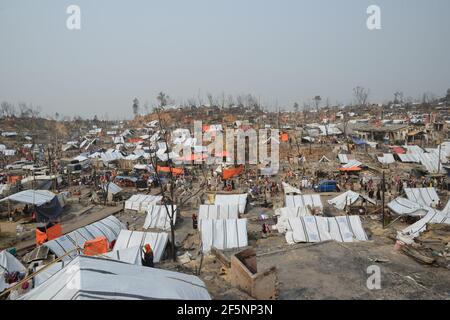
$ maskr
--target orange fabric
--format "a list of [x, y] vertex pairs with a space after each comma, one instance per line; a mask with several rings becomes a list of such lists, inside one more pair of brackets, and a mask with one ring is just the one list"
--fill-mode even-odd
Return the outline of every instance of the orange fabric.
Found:
[[208, 156], [205, 154], [192, 154], [190, 155], [184, 156], [179, 158], [179, 160], [184, 161], [188, 161], [205, 160]]
[[[175, 176], [184, 174], [184, 169], [182, 168], [172, 168], [172, 174]], [[170, 173], [171, 169], [170, 167], [165, 167], [157, 166], [157, 171], [159, 172], [163, 172]]]
[[137, 143], [145, 141], [141, 138], [129, 138], [129, 143]]
[[289, 141], [289, 137], [287, 133], [285, 133], [281, 134], [281, 138], [280, 136], [282, 142], [285, 142]]
[[47, 234], [44, 232], [43, 232], [36, 228], [36, 245], [39, 246], [45, 243], [48, 239]]
[[348, 172], [356, 171], [360, 171], [361, 169], [361, 168], [354, 166], [355, 167], [347, 168], [341, 168], [338, 170]]
[[223, 169], [223, 179], [226, 180], [234, 177], [239, 175], [243, 172], [244, 168], [245, 167], [241, 166], [240, 167], [228, 169]]
[[106, 238], [104, 237], [99, 237], [92, 240], [86, 241], [84, 245], [84, 249], [83, 251], [84, 255], [91, 256], [106, 253], [108, 249], [108, 242]]
[[8, 176], [7, 181], [10, 184], [16, 184], [16, 182], [21, 180], [23, 178], [20, 176]]
[[60, 224], [57, 224], [51, 227], [46, 230], [47, 238], [48, 240], [52, 240], [61, 236], [62, 236], [62, 229]]

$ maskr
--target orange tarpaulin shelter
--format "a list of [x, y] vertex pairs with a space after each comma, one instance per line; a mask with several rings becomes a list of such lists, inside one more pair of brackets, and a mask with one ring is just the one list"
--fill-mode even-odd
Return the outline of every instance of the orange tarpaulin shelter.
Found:
[[283, 133], [282, 135], [281, 133], [280, 139], [282, 142], [286, 142], [289, 141], [289, 137], [287, 133]]
[[165, 167], [157, 166], [157, 171], [160, 172], [170, 173], [172, 169], [172, 174], [175, 176], [184, 174], [184, 169], [182, 168], [175, 168]]
[[92, 240], [89, 240], [85, 242], [84, 247], [83, 254], [89, 256], [93, 256], [95, 255], [107, 253], [108, 249], [108, 242], [106, 238], [104, 237], [99, 237]]
[[62, 236], [62, 229], [60, 224], [56, 224], [51, 227], [46, 229], [45, 232], [40, 230], [36, 227], [36, 245], [41, 245], [46, 242], [57, 238], [61, 236]]
[[243, 172], [244, 168], [243, 166], [239, 166], [241, 167], [227, 169], [223, 169], [223, 179], [226, 180], [234, 177], [239, 175]]

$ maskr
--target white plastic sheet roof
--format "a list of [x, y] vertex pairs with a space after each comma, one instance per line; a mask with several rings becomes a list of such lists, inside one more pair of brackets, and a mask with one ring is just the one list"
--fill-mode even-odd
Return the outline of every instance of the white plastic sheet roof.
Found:
[[282, 182], [282, 184], [285, 194], [291, 194], [289, 193], [296, 194], [302, 194], [302, 193], [299, 189], [292, 186], [284, 182]]
[[281, 218], [294, 218], [303, 216], [307, 216], [311, 215], [311, 214], [310, 210], [306, 207], [283, 207], [275, 210], [275, 215], [279, 216]]
[[[98, 237], [106, 237], [109, 242], [117, 239], [121, 230], [126, 228], [115, 216], [109, 216], [92, 224], [91, 224], [75, 230], [58, 238], [51, 240], [43, 244], [43, 245], [47, 247], [58, 257], [62, 256], [78, 247], [83, 248], [86, 241], [94, 239]], [[65, 257], [64, 260], [70, 260], [77, 256], [76, 251]]]
[[418, 157], [419, 161], [426, 169], [429, 173], [444, 173], [445, 171], [443, 168], [442, 163], [443, 162], [439, 160], [439, 158], [438, 154], [432, 153], [419, 153], [415, 155]]
[[348, 164], [346, 163], [350, 162], [351, 159], [349, 159], [347, 154], [338, 154], [338, 157], [341, 164]]
[[408, 163], [418, 163], [420, 162], [418, 157], [414, 154], [398, 154], [399, 158], [400, 158], [401, 162]]
[[5, 198], [0, 201], [0, 202], [8, 200], [14, 201], [22, 203], [32, 204], [38, 206], [42, 205], [51, 201], [56, 195], [50, 191], [44, 190], [33, 190], [29, 189], [31, 190], [26, 190], [16, 193]]
[[385, 154], [387, 153], [383, 154], [383, 157], [377, 157], [378, 161], [383, 164], [390, 164], [395, 163], [395, 160], [392, 154], [389, 153]]
[[240, 215], [241, 214], [245, 213], [245, 211], [247, 200], [247, 194], [217, 194], [215, 197], [215, 204], [218, 205], [238, 205]]
[[394, 213], [398, 215], [419, 216], [424, 216], [427, 212], [429, 208], [425, 208], [417, 203], [408, 199], [399, 197], [393, 200], [389, 203], [387, 205], [390, 210]]
[[147, 208], [147, 215], [144, 224], [144, 229], [155, 228], [167, 231], [170, 230], [170, 218], [173, 214], [173, 222], [175, 225], [176, 219], [176, 207], [174, 204], [173, 208], [174, 212], [172, 212], [172, 205], [163, 206], [165, 205], [152, 205]]
[[106, 185], [105, 185], [103, 189], [105, 190], [107, 186], [108, 190], [108, 193], [113, 193], [111, 194], [115, 195], [121, 192], [123, 189], [116, 184], [112, 182], [110, 182]]
[[340, 210], [344, 210], [346, 206], [352, 205], [360, 199], [364, 199], [369, 202], [376, 205], [376, 201], [373, 200], [368, 197], [355, 192], [354, 192], [350, 190], [332, 199], [328, 200], [328, 203], [333, 206]]
[[200, 226], [201, 231], [202, 247], [203, 252], [209, 252], [212, 247], [221, 250], [246, 247], [248, 245], [247, 228], [247, 219], [233, 219], [211, 220], [204, 220], [200, 220], [201, 228]]
[[162, 196], [157, 196], [142, 194], [137, 194], [132, 196], [127, 200], [125, 202], [125, 209], [127, 209], [137, 211], [146, 211], [148, 207], [148, 206], [153, 205], [158, 203], [162, 200]]
[[287, 242], [290, 244], [302, 242], [320, 242], [329, 240], [333, 240], [339, 242], [343, 242], [364, 241], [368, 240], [367, 236], [362, 226], [361, 221], [359, 216], [341, 216], [329, 218], [317, 216], [304, 216], [306, 217], [291, 218], [286, 221], [277, 224], [278, 232], [286, 233], [285, 237]]
[[234, 204], [235, 205], [200, 205], [199, 210], [199, 220], [204, 219], [213, 219], [217, 220], [222, 219], [237, 219], [239, 214], [238, 209], [238, 205]]
[[4, 278], [6, 273], [19, 272], [26, 272], [26, 268], [24, 267], [20, 261], [7, 251], [5, 250], [4, 250], [0, 252], [0, 292], [1, 292], [8, 288], [8, 284], [5, 282], [5, 278]]
[[405, 193], [408, 199], [420, 205], [430, 207], [433, 202], [434, 201], [436, 205], [438, 204], [439, 200], [439, 198], [436, 192], [435, 188], [405, 188]]
[[356, 160], [348, 160], [350, 161], [342, 166], [344, 168], [360, 167], [362, 164], [362, 163]]
[[113, 250], [105, 255], [113, 259], [133, 264], [142, 265], [142, 247], [149, 243], [153, 251], [155, 263], [160, 262], [168, 241], [168, 233], [141, 232], [137, 231], [121, 230], [119, 235], [115, 243]]
[[430, 208], [428, 212], [423, 218], [399, 232], [398, 233], [397, 238], [407, 243], [411, 243], [415, 237], [419, 236], [421, 232], [426, 231], [427, 224], [439, 223], [440, 224], [450, 224], [450, 215], [448, 212], [435, 210]]
[[323, 209], [323, 205], [319, 194], [307, 194], [303, 195], [285, 195], [285, 201], [286, 207], [307, 207], [308, 205], [312, 207], [313, 208], [318, 208]]
[[[205, 285], [198, 277], [176, 272], [134, 265], [112, 260], [94, 257], [80, 256], [75, 259], [66, 267], [59, 271], [41, 285], [22, 296], [18, 299], [25, 300], [131, 300], [164, 299], [209, 300], [210, 297]], [[75, 286], [73, 280], [77, 281]]]

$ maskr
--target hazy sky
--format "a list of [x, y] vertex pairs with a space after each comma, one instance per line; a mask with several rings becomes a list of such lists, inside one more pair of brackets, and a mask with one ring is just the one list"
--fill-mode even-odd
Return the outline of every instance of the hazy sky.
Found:
[[[131, 116], [132, 99], [137, 96], [141, 102], [155, 103], [157, 92], [164, 91], [179, 102], [209, 92], [216, 94], [253, 93], [266, 105], [285, 107], [308, 100], [317, 94], [332, 102], [349, 103], [352, 99], [352, 88], [358, 85], [370, 88], [370, 102], [382, 102], [393, 98], [393, 92], [399, 90], [416, 99], [427, 90], [441, 97], [450, 86], [450, 0], [317, 0], [313, 1], [289, 0], [167, 0], [163, 1], [141, 0], [0, 0], [0, 99], [16, 103], [22, 101], [42, 106], [42, 113], [53, 115], [57, 110], [60, 114], [88, 116], [109, 114], [109, 119]], [[66, 28], [67, 8], [71, 3], [81, 6], [81, 31], [71, 31]], [[368, 31], [366, 8], [374, 3], [381, 7], [382, 30]]]

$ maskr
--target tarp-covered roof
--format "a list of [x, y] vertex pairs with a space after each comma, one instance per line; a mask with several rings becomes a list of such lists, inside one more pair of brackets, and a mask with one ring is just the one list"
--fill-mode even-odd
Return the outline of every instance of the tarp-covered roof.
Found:
[[0, 201], [1, 202], [7, 200], [15, 201], [17, 202], [31, 204], [38, 206], [50, 202], [56, 195], [53, 193], [49, 191], [45, 190], [33, 190], [29, 189], [31, 190], [26, 190], [16, 193], [5, 198], [1, 200]]
[[[210, 297], [205, 285], [198, 277], [176, 272], [134, 265], [112, 260], [94, 257], [80, 256], [73, 260], [69, 265], [58, 272], [42, 284], [19, 298], [23, 300], [103, 300], [132, 300], [165, 299], [209, 300]], [[74, 286], [74, 278], [77, 282]]]
[[439, 198], [436, 192], [435, 188], [405, 188], [405, 193], [408, 199], [420, 205], [425, 206], [431, 207], [433, 200], [436, 205], [437, 205], [439, 201]]
[[319, 194], [306, 194], [304, 195], [285, 195], [285, 203], [286, 207], [305, 207], [310, 206], [313, 208], [318, 208], [323, 209], [323, 205]]
[[215, 197], [215, 204], [218, 205], [238, 205], [240, 215], [241, 213], [242, 215], [245, 211], [247, 200], [247, 194], [217, 194]]
[[144, 229], [155, 228], [167, 231], [170, 230], [171, 225], [169, 224], [172, 216], [173, 220], [174, 225], [176, 221], [177, 212], [175, 204], [173, 207], [173, 213], [172, 210], [172, 206], [170, 205], [164, 206], [166, 205], [152, 205], [147, 208], [147, 215], [144, 224]]
[[162, 200], [162, 196], [158, 196], [142, 194], [135, 194], [125, 201], [125, 209], [133, 210], [138, 211], [146, 211], [148, 206], [153, 205], [158, 203]]
[[233, 219], [211, 220], [202, 219], [204, 220], [200, 220], [201, 228], [200, 226], [201, 232], [202, 246], [203, 252], [209, 252], [212, 247], [221, 250], [246, 247], [248, 245], [247, 228], [247, 219]]
[[360, 199], [364, 199], [369, 202], [376, 205], [376, 201], [373, 200], [368, 197], [355, 192], [354, 192], [350, 190], [332, 199], [328, 200], [328, 203], [333, 206], [340, 210], [344, 210], [346, 206], [351, 205], [352, 205]]
[[0, 292], [1, 292], [8, 288], [8, 284], [6, 283], [5, 278], [6, 273], [21, 272], [26, 272], [26, 269], [19, 260], [12, 255], [12, 254], [5, 250], [4, 250], [0, 252]]
[[214, 220], [223, 219], [237, 219], [239, 214], [238, 209], [238, 204], [231, 204], [229, 205], [200, 205], [199, 210], [199, 220], [204, 219], [216, 219]]

